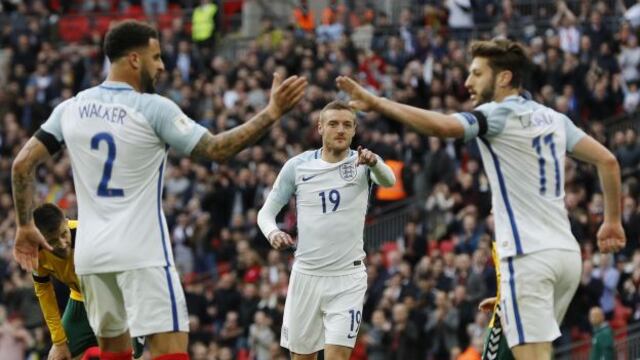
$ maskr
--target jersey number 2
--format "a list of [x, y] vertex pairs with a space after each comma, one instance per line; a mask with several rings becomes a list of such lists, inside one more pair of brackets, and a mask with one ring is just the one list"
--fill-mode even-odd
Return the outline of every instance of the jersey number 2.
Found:
[[553, 133], [543, 136], [539, 136], [535, 137], [532, 142], [532, 147], [535, 149], [538, 156], [539, 167], [540, 177], [540, 187], [539, 191], [541, 195], [545, 195], [546, 191], [546, 182], [545, 165], [546, 161], [542, 154], [542, 142], [548, 146], [554, 162], [555, 172], [555, 195], [560, 197], [560, 173], [559, 164], [556, 153], [556, 146], [553, 140]]
[[123, 189], [115, 188], [109, 188], [108, 184], [111, 178], [113, 165], [116, 155], [116, 149], [113, 137], [110, 133], [105, 132], [101, 132], [92, 137], [91, 142], [91, 150], [99, 150], [99, 144], [103, 141], [107, 143], [107, 158], [104, 165], [102, 177], [97, 190], [97, 195], [101, 197], [121, 197], [125, 195]]

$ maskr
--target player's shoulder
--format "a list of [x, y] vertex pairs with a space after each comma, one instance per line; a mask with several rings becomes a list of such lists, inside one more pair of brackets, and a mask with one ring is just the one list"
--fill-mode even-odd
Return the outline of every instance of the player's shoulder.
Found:
[[71, 105], [78, 99], [74, 96], [59, 103], [54, 107], [54, 111], [60, 113], [63, 111]]
[[40, 248], [38, 252], [38, 268], [34, 271], [35, 275], [40, 276], [44, 276], [50, 273], [49, 269], [48, 269], [51, 265], [51, 257], [55, 256], [52, 251], [42, 248]]
[[289, 159], [287, 162], [290, 166], [295, 166], [311, 161], [315, 159], [319, 159], [320, 157], [319, 153], [319, 149], [315, 149], [317, 150], [309, 150], [301, 153]]
[[141, 101], [145, 102], [145, 103], [154, 105], [160, 107], [178, 107], [173, 101], [168, 98], [158, 94], [146, 93], [139, 93]]
[[149, 120], [168, 119], [174, 119], [182, 113], [180, 107], [170, 99], [158, 94], [142, 93], [140, 96], [138, 103], [138, 108]]
[[534, 101], [520, 96], [511, 96], [499, 102], [494, 101], [483, 104], [475, 108], [476, 111], [480, 111], [488, 118], [503, 117], [507, 117], [511, 114], [516, 113], [516, 114], [544, 109], [547, 107]]

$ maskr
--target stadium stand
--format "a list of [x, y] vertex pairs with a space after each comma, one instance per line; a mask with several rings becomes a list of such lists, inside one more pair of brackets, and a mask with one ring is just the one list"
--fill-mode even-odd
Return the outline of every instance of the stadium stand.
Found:
[[[0, 346], [2, 359], [45, 358], [51, 345], [28, 274], [20, 270], [10, 255], [15, 231], [10, 179], [11, 161], [21, 146], [48, 116], [52, 107], [81, 90], [101, 83], [106, 69], [100, 43], [111, 20], [127, 17], [145, 18], [146, 3], [163, 3], [168, 12], [147, 17], [159, 25], [166, 68], [157, 91], [178, 103], [187, 115], [216, 132], [236, 126], [265, 104], [273, 71], [303, 75], [311, 80], [307, 96], [262, 140], [223, 165], [170, 157], [164, 188], [164, 209], [172, 236], [176, 264], [183, 278], [191, 320], [190, 351], [193, 359], [288, 359], [278, 342], [292, 253], [273, 251], [256, 226], [256, 215], [285, 159], [320, 144], [314, 125], [321, 107], [339, 97], [333, 81], [336, 75], [350, 75], [379, 93], [404, 103], [446, 112], [470, 110], [465, 86], [466, 39], [506, 36], [525, 42], [535, 64], [527, 88], [536, 100], [569, 115], [573, 121], [615, 152], [623, 170], [623, 219], [629, 245], [614, 257], [600, 255], [595, 248], [595, 232], [604, 212], [594, 169], [573, 161], [567, 161], [565, 200], [573, 231], [583, 250], [584, 270], [582, 283], [563, 325], [563, 336], [556, 345], [568, 354], [586, 354], [591, 330], [586, 314], [591, 306], [600, 305], [619, 338], [620, 355], [629, 347], [640, 322], [640, 211], [638, 118], [640, 50], [635, 1], [567, 1], [563, 7], [552, 1], [474, 1], [471, 9], [449, 8], [440, 1], [399, 1], [389, 9], [361, 0], [340, 1], [340, 8], [319, 9], [314, 29], [298, 27], [294, 12], [251, 20], [260, 24], [257, 36], [237, 39], [237, 23], [221, 16], [241, 13], [242, 1], [223, 1], [215, 52], [192, 43], [189, 24], [195, 1], [91, 1], [37, 0], [20, 2], [1, 1], [0, 18]], [[356, 142], [399, 164], [404, 196], [390, 200], [373, 191], [367, 234], [369, 289], [365, 306], [363, 326], [353, 359], [455, 359], [464, 352], [473, 353], [487, 323], [487, 315], [476, 311], [478, 301], [495, 293], [495, 272], [491, 260], [492, 218], [489, 207], [490, 191], [474, 144], [425, 138], [375, 114], [360, 115]], [[69, 160], [64, 154], [38, 171], [38, 200], [55, 202], [73, 218], [77, 212]], [[291, 203], [278, 218], [283, 228], [295, 234], [295, 207]], [[435, 310], [446, 312], [450, 327], [426, 325]], [[419, 334], [419, 342], [403, 335], [411, 327]], [[446, 296], [448, 307], [435, 300]]]

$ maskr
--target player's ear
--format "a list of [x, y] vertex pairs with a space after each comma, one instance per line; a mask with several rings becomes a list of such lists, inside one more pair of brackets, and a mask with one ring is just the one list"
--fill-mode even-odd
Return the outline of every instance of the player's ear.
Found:
[[322, 115], [321, 113], [318, 117], [317, 124], [317, 129], [319, 134], [322, 135], [323, 133], [323, 126]]
[[501, 71], [498, 75], [498, 86], [502, 87], [506, 87], [510, 86], [513, 77], [513, 73], [512, 72], [508, 70], [503, 70], [505, 71]]
[[142, 61], [140, 53], [136, 52], [137, 51], [132, 51], [127, 55], [127, 59], [131, 67], [136, 70], [140, 69], [141, 65], [141, 61]]

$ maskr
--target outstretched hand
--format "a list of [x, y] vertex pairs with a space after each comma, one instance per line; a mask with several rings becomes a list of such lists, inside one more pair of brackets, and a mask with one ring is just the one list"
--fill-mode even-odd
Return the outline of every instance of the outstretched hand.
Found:
[[273, 80], [270, 95], [269, 103], [267, 106], [267, 111], [273, 119], [278, 119], [292, 108], [301, 100], [305, 93], [307, 82], [305, 77], [292, 76], [283, 81], [280, 74], [276, 72], [273, 76]]
[[357, 165], [361, 165], [362, 164], [371, 167], [375, 166], [378, 160], [376, 154], [371, 151], [361, 146], [358, 146], [357, 150], [358, 154], [358, 158]]
[[52, 251], [53, 249], [48, 243], [34, 224], [27, 224], [29, 225], [18, 226], [13, 251], [13, 256], [23, 270], [32, 271], [37, 270], [38, 264], [38, 251], [40, 246]]
[[284, 249], [288, 247], [294, 246], [294, 242], [291, 236], [285, 232], [278, 230], [272, 232], [269, 236], [269, 242], [274, 249], [279, 250]]
[[379, 99], [376, 95], [368, 91], [351, 78], [344, 76], [339, 76], [336, 80], [337, 87], [351, 96], [351, 99], [348, 104], [354, 109], [360, 111], [368, 111], [373, 110]]
[[604, 253], [615, 252], [620, 250], [624, 248], [626, 244], [626, 239], [625, 235], [624, 230], [620, 222], [614, 223], [610, 223], [604, 222], [601, 226], [597, 234], [597, 241], [600, 252]]

